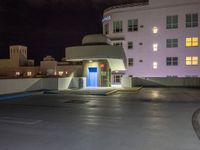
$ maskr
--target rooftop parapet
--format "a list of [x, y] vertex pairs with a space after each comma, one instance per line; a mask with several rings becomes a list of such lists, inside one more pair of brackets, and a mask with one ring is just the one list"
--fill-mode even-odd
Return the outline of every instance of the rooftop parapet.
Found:
[[149, 5], [149, 2], [140, 2], [138, 3], [134, 3], [128, 4], [118, 5], [110, 7], [104, 10], [104, 14], [105, 13], [111, 10], [120, 8], [133, 7], [140, 6], [144, 6]]

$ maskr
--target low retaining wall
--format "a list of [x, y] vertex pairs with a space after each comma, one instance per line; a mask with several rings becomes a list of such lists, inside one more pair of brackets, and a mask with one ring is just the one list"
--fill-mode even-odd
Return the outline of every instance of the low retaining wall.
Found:
[[77, 88], [84, 87], [85, 85], [85, 78], [75, 78], [70, 77], [66, 78], [36, 78], [18, 79], [0, 79], [0, 95], [7, 94], [23, 92], [28, 91], [47, 90], [65, 90], [71, 88]]
[[39, 79], [1, 79], [0, 82], [0, 94], [19, 93], [17, 92], [30, 91], [39, 90], [43, 89], [43, 83], [42, 79], [38, 78]]
[[200, 78], [185, 78], [169, 77], [163, 78], [153, 77], [155, 78], [151, 77], [153, 78], [132, 78], [132, 82], [131, 80], [132, 86], [144, 86], [149, 87], [147, 86], [152, 87], [163, 87], [161, 86], [166, 87], [200, 87]]

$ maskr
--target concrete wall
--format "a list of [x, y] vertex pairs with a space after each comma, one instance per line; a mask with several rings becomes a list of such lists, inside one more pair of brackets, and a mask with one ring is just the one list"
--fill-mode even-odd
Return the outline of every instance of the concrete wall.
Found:
[[200, 87], [200, 78], [178, 78], [174, 77], [164, 78], [160, 78], [154, 77], [156, 78], [132, 78], [132, 85], [135, 86], [139, 86], [154, 87], [158, 87], [162, 86], [167, 87]]
[[58, 78], [45, 78], [43, 79], [42, 80], [43, 84], [43, 88], [41, 89], [53, 90], [57, 90], [58, 88]]
[[[5, 94], [16, 93], [28, 91], [45, 90], [66, 90], [70, 88], [85, 88], [86, 86], [86, 78], [80, 78], [76, 78], [68, 77], [66, 78], [37, 78], [19, 79], [1, 79], [0, 82], [0, 95]], [[80, 79], [83, 81], [81, 82], [80, 83]]]
[[79, 77], [75, 78], [72, 78], [71, 82], [70, 83], [69, 88], [86, 88], [86, 78], [85, 77], [77, 78]]
[[124, 88], [129, 88], [133, 87], [133, 84], [132, 79], [133, 81], [132, 77], [122, 77], [121, 80], [121, 86]]
[[69, 88], [70, 88], [71, 83], [73, 78], [71, 77], [67, 77], [69, 78], [59, 78], [58, 81], [58, 90], [65, 90]]
[[6, 79], [0, 80], [0, 94], [19, 93], [18, 92], [30, 91], [39, 90], [43, 89], [43, 84], [42, 79], [38, 78], [39, 79]]

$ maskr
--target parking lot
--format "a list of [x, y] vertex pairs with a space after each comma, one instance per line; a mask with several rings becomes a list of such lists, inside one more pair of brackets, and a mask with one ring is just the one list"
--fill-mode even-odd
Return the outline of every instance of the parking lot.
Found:
[[[125, 92], [112, 94], [108, 96], [83, 94], [80, 90], [74, 93], [67, 91], [59, 93], [48, 93], [44, 94], [40, 93], [12, 99], [0, 101], [0, 149], [3, 150], [56, 150], [54, 149], [63, 150], [125, 150], [184, 150], [199, 150], [200, 142], [197, 134], [194, 128], [194, 114], [200, 107], [200, 89], [174, 88], [144, 88], [139, 91], [130, 93]], [[197, 114], [195, 119], [199, 119], [199, 115]], [[198, 130], [198, 125], [196, 129]]]

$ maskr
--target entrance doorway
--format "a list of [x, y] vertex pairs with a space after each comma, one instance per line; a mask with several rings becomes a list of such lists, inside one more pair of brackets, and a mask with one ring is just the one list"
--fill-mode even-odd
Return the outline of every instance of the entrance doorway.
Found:
[[98, 78], [97, 67], [89, 67], [88, 70], [88, 87], [97, 87], [98, 85]]

